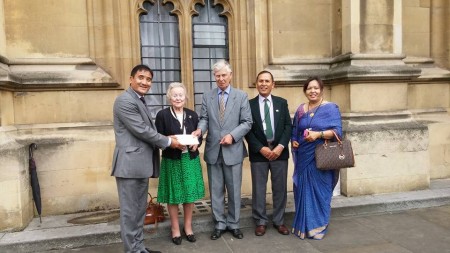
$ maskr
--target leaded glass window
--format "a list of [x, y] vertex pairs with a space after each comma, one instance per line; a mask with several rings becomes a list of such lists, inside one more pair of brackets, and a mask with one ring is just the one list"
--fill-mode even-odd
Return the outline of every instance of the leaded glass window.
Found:
[[224, 59], [228, 60], [228, 35], [227, 18], [223, 16], [219, 15], [223, 10], [222, 6], [220, 5], [213, 6], [213, 0], [206, 0], [204, 6], [197, 4], [196, 9], [200, 15], [192, 17], [193, 47], [193, 64], [194, 96], [195, 111], [200, 112], [203, 93], [215, 87], [216, 87], [215, 80], [211, 68], [214, 63], [220, 59]]
[[181, 80], [179, 25], [177, 16], [169, 12], [174, 9], [171, 3], [162, 4], [162, 0], [155, 0], [153, 4], [149, 2], [145, 2], [143, 6], [149, 13], [140, 16], [141, 59], [143, 64], [148, 65], [154, 72], [153, 80], [151, 89], [146, 97], [147, 103], [153, 118], [155, 118], [157, 112], [168, 105], [166, 98], [166, 92], [168, 85], [172, 82], [180, 82]]

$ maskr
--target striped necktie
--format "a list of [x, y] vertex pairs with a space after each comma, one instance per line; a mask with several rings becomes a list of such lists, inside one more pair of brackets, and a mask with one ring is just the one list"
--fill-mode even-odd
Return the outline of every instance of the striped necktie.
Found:
[[225, 91], [222, 90], [221, 93], [219, 101], [219, 116], [220, 122], [223, 122], [225, 110], [225, 98], [224, 100]]

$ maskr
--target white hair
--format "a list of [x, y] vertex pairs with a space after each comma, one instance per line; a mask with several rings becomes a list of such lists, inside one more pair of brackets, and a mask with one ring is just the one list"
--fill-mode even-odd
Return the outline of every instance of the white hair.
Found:
[[225, 68], [229, 74], [230, 73], [232, 72], [231, 66], [227, 61], [222, 59], [222, 60], [217, 61], [212, 67], [213, 72], [215, 73]]
[[169, 84], [166, 95], [169, 102], [171, 99], [171, 93], [174, 88], [176, 88], [180, 87], [184, 90], [184, 94], [187, 100], [186, 88], [183, 83], [177, 82], [173, 82]]

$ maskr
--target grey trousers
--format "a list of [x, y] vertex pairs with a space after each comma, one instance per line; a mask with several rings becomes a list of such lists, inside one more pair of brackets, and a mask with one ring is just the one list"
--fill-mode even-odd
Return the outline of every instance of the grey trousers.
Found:
[[[240, 220], [241, 194], [242, 172], [242, 163], [230, 166], [225, 164], [221, 155], [220, 154], [216, 164], [207, 164], [208, 177], [211, 200], [212, 211], [213, 219], [215, 223], [215, 229], [219, 229], [223, 230], [227, 229], [236, 229], [241, 228], [239, 224]], [[228, 194], [228, 213], [226, 217], [225, 213], [225, 195], [224, 197], [225, 188]]]
[[120, 218], [121, 236], [124, 246], [124, 251], [127, 253], [145, 252], [144, 239], [144, 232], [143, 230], [147, 204], [147, 198], [149, 182], [148, 178], [139, 179], [123, 178], [116, 177], [116, 180], [119, 198], [120, 208]]
[[268, 217], [266, 211], [266, 196], [268, 176], [269, 170], [271, 175], [273, 206], [273, 216], [272, 220], [274, 225], [280, 225], [284, 224], [284, 217], [287, 198], [287, 180], [288, 160], [275, 160], [277, 161], [265, 162], [251, 162], [252, 192], [252, 214], [255, 221], [256, 225], [267, 225], [268, 221]]

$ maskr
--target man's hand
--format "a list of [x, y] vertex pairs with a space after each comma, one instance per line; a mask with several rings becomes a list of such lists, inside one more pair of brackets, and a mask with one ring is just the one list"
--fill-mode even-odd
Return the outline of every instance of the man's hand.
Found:
[[220, 141], [220, 144], [223, 145], [231, 145], [233, 142], [233, 136], [232, 138], [231, 134], [229, 134], [225, 135]]
[[178, 149], [183, 151], [186, 147], [179, 142], [175, 136], [169, 136], [171, 139], [171, 143], [170, 147], [174, 149]]
[[269, 147], [265, 147], [261, 148], [260, 152], [264, 157], [270, 161], [274, 161], [274, 160], [278, 159], [278, 158], [281, 154], [284, 148], [280, 145], [276, 145], [278, 146], [276, 147], [272, 150], [271, 151]]
[[271, 156], [272, 152], [269, 147], [264, 147], [262, 148], [261, 148], [260, 152], [265, 158], [270, 160], [269, 157]]
[[197, 129], [191, 133], [193, 135], [197, 137], [200, 137], [202, 133], [201, 134], [201, 129], [197, 128], [199, 129]]
[[272, 150], [273, 156], [269, 157], [272, 159], [268, 159], [272, 161], [278, 159], [278, 158], [281, 154], [284, 148], [283, 146], [279, 145], [278, 145]]

